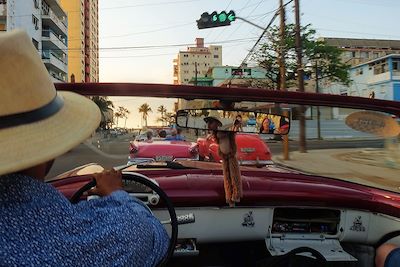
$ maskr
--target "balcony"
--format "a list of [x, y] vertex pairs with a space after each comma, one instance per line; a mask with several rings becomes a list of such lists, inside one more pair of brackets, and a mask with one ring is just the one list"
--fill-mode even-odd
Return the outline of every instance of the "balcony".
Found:
[[54, 50], [60, 49], [66, 51], [67, 49], [67, 44], [66, 39], [61, 37], [55, 33], [51, 30], [42, 30], [42, 36], [43, 48], [44, 50], [49, 49], [56, 49]]
[[44, 50], [42, 53], [42, 58], [48, 70], [53, 70], [56, 72], [62, 72], [67, 73], [67, 63], [65, 59], [63, 59], [58, 55], [52, 51], [50, 50]]
[[61, 20], [58, 16], [57, 18], [56, 14], [51, 10], [51, 9], [43, 13], [42, 18], [42, 23], [43, 25], [47, 25], [55, 32], [60, 35], [67, 35], [67, 28], [65, 20]]
[[5, 0], [0, 0], [0, 18], [2, 17], [6, 17], [7, 15], [7, 1]]
[[53, 71], [49, 71], [49, 73], [53, 82], [58, 83], [62, 82], [63, 84], [63, 82], [67, 82], [66, 75], [62, 75], [58, 74], [57, 73]]

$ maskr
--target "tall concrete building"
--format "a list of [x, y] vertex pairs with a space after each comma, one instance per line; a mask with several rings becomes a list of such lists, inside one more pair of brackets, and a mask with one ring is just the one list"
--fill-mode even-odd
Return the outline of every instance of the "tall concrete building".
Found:
[[68, 44], [69, 54], [69, 69], [68, 67], [69, 76], [68, 80], [71, 81], [72, 76], [75, 82], [99, 82], [99, 73], [98, 22], [98, 0], [61, 0], [61, 4], [68, 15], [69, 26], [68, 31], [69, 40]]
[[343, 50], [344, 52], [342, 55], [342, 61], [353, 66], [368, 62], [387, 55], [394, 54], [400, 54], [400, 40], [390, 40], [368, 39], [342, 38], [327, 38], [325, 37], [320, 39], [324, 41], [329, 45], [337, 47]]
[[204, 46], [204, 38], [196, 38], [196, 47], [188, 47], [186, 51], [180, 51], [177, 56], [177, 58], [173, 60], [174, 68], [174, 84], [188, 84], [192, 78], [201, 77], [205, 77], [209, 69], [215, 66], [222, 66], [222, 46], [217, 46], [211, 45], [207, 47]]
[[68, 60], [67, 37], [67, 29], [68, 27], [66, 14], [60, 5], [58, 0], [35, 0], [31, 1], [21, 0], [0, 0], [0, 31], [10, 31], [14, 29], [24, 29], [32, 39], [33, 43], [42, 57], [42, 59], [54, 82], [66, 82], [68, 74]]

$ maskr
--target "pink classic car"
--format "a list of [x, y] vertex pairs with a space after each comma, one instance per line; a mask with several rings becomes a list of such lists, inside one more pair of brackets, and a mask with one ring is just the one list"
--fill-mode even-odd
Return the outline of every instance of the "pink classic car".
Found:
[[198, 147], [196, 143], [185, 141], [176, 141], [158, 140], [160, 141], [144, 142], [132, 141], [129, 148], [130, 154], [128, 158], [128, 163], [139, 162], [167, 162], [186, 159], [191, 160], [198, 160], [199, 153], [198, 152]]
[[[271, 159], [271, 153], [269, 148], [259, 135], [253, 134], [246, 134], [242, 133], [236, 135], [235, 139], [237, 147], [237, 157], [240, 165], [249, 165], [261, 167], [273, 163]], [[198, 138], [197, 143], [199, 147], [199, 160], [207, 160], [211, 161], [220, 162], [221, 159], [218, 153], [218, 144], [213, 136], [210, 136], [206, 138]]]

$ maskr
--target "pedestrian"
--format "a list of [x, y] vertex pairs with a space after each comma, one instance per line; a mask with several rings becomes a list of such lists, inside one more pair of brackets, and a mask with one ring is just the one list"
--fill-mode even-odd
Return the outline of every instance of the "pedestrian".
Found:
[[242, 117], [239, 113], [236, 117], [232, 127], [232, 131], [238, 132], [239, 131], [243, 131], [242, 122]]
[[79, 144], [91, 135], [100, 124], [100, 112], [97, 106], [87, 98], [71, 92], [57, 92], [41, 59], [29, 36], [24, 31], [13, 31], [0, 34], [0, 175], [0, 266], [154, 266], [165, 256], [169, 242], [169, 238], [163, 226], [140, 201], [122, 190], [121, 172], [115, 171], [106, 171], [94, 175], [97, 185], [91, 192], [101, 196], [101, 198], [73, 205], [59, 192], [44, 180], [56, 157], [60, 156]]
[[273, 134], [275, 129], [275, 126], [271, 119], [270, 119], [267, 117], [265, 117], [262, 122], [261, 125], [260, 129], [260, 133], [265, 134]]
[[150, 143], [153, 142], [153, 132], [150, 130], [146, 132], [146, 139], [145, 141]]

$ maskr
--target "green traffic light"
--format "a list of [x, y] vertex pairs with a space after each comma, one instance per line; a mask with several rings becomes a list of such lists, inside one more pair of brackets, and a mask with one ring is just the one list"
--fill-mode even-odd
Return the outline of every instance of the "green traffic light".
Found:
[[212, 21], [215, 22], [219, 19], [218, 18], [217, 15], [213, 15], [212, 17]]
[[225, 12], [221, 12], [223, 13], [220, 13], [218, 17], [220, 23], [221, 22], [225, 22], [227, 19], [227, 14]]

